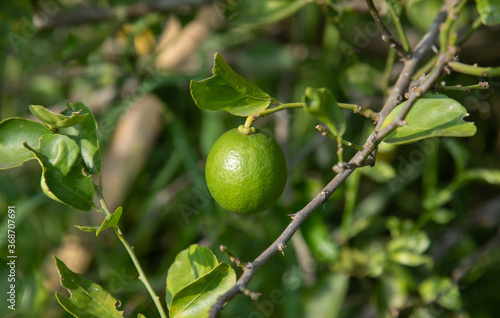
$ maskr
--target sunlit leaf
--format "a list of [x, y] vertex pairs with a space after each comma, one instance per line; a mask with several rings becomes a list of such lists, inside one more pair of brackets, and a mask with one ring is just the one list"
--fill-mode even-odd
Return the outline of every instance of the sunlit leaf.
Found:
[[16, 167], [21, 165], [26, 161], [36, 157], [27, 149], [22, 145], [25, 141], [30, 145], [37, 147], [40, 139], [42, 136], [48, 134], [52, 136], [53, 132], [45, 126], [40, 123], [31, 120], [20, 118], [9, 118], [0, 122], [0, 170]]
[[236, 283], [236, 274], [229, 264], [225, 263], [221, 263], [208, 273], [202, 276], [176, 293], [173, 297], [169, 313], [171, 318], [182, 317], [208, 317], [210, 308], [217, 300], [217, 298], [229, 290]]
[[77, 124], [85, 120], [89, 115], [88, 113], [82, 115], [80, 110], [73, 112], [68, 116], [61, 114], [55, 113], [49, 110], [42, 106], [36, 105], [29, 105], [30, 112], [39, 119], [46, 125], [51, 128], [62, 128], [72, 126]]
[[41, 185], [42, 189], [47, 196], [53, 199], [76, 209], [83, 210], [89, 210], [92, 206], [92, 200], [94, 196], [94, 188], [91, 176], [87, 176], [83, 174], [81, 164], [79, 164], [80, 156], [79, 148], [75, 141], [66, 136], [57, 134], [55, 135], [44, 135], [40, 140], [40, 144], [39, 148], [33, 148], [29, 145], [25, 144], [26, 148], [32, 152], [39, 162], [43, 169], [41, 181]]
[[108, 228], [111, 228], [117, 225], [119, 220], [120, 220], [122, 213], [123, 209], [121, 206], [116, 209], [114, 213], [111, 214], [106, 216], [105, 219], [98, 230], [97, 229], [96, 236], [98, 236], [104, 229]]
[[[468, 137], [473, 136], [476, 132], [476, 127], [473, 123], [464, 121], [463, 118], [468, 116], [466, 109], [458, 102], [444, 95], [426, 95], [418, 100], [412, 107], [405, 119], [406, 123], [404, 126], [398, 128], [385, 138], [384, 142], [396, 144], [401, 144], [414, 142], [422, 139], [439, 136], [456, 137]], [[394, 120], [406, 103], [406, 101], [396, 107], [387, 117], [382, 126], [383, 129]]]
[[166, 281], [166, 302], [168, 307], [170, 308], [171, 302], [175, 294], [183, 288], [199, 278], [209, 273], [212, 269], [216, 267], [218, 263], [217, 259], [210, 249], [202, 246], [192, 245], [190, 247], [180, 252], [176, 257], [174, 262], [169, 268]]
[[191, 81], [190, 86], [192, 96], [196, 104], [200, 108], [210, 110], [224, 110], [234, 115], [243, 117], [255, 114], [268, 108], [271, 102], [271, 97], [266, 93], [256, 86], [248, 82], [238, 74], [227, 64], [219, 53], [216, 53], [213, 71], [213, 76], [201, 81]]
[[123, 317], [123, 312], [116, 309], [116, 305], [120, 303], [100, 286], [92, 281], [79, 274], [73, 272], [58, 258], [54, 257], [55, 262], [58, 270], [62, 286], [68, 290], [70, 294], [69, 299], [56, 292], [56, 297], [58, 301], [64, 309], [76, 317], [85, 318], [97, 317], [102, 318], [112, 318]]

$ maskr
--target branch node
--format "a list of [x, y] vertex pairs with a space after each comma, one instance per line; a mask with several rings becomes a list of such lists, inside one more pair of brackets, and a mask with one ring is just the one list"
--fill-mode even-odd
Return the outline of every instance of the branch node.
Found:
[[253, 292], [246, 288], [244, 288], [242, 292], [243, 292], [244, 295], [249, 296], [252, 300], [253, 301], [257, 301], [258, 299], [261, 295], [261, 293], [257, 292]]

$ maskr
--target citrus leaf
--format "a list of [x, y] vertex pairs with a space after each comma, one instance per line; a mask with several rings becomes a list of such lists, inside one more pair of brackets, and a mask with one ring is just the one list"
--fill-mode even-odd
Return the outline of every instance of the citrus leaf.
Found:
[[100, 227], [98, 226], [86, 226], [74, 225], [76, 228], [85, 232], [90, 232], [88, 233], [96, 232], [98, 231]]
[[68, 290], [70, 294], [70, 298], [66, 298], [56, 292], [56, 298], [63, 308], [68, 312], [79, 318], [92, 318], [90, 317], [108, 318], [123, 317], [123, 312], [116, 309], [116, 304], [120, 303], [99, 285], [79, 274], [73, 272], [58, 258], [54, 257], [55, 262], [59, 273], [61, 285]]
[[[471, 122], [466, 122], [462, 119], [468, 115], [466, 109], [458, 102], [444, 95], [426, 95], [415, 102], [405, 119], [407, 124], [398, 128], [385, 138], [384, 142], [395, 144], [402, 144], [414, 142], [422, 139], [439, 136], [456, 137], [468, 137], [473, 136], [476, 132], [476, 126]], [[405, 102], [396, 107], [387, 117], [382, 126], [383, 129], [394, 120], [406, 103]]]
[[307, 1], [297, 0], [245, 0], [240, 3], [237, 8], [237, 12], [234, 18], [231, 22], [242, 27], [256, 27], [277, 22], [292, 15], [308, 3]]
[[122, 214], [123, 209], [121, 206], [116, 209], [114, 213], [106, 216], [105, 219], [98, 230], [97, 229], [96, 236], [97, 236], [104, 230], [107, 228], [111, 228], [117, 225], [119, 220], [120, 219]]
[[346, 127], [346, 123], [344, 115], [335, 98], [329, 90], [325, 88], [315, 89], [317, 88], [307, 87], [303, 96], [304, 107], [306, 111], [314, 116], [324, 123], [325, 123], [328, 129], [336, 136], [341, 136], [344, 134]]
[[202, 109], [213, 110], [224, 110], [234, 115], [243, 117], [255, 114], [268, 108], [271, 102], [271, 97], [256, 86], [248, 82], [231, 68], [225, 61], [219, 53], [216, 53], [213, 71], [213, 76], [201, 81], [191, 81], [190, 86], [191, 94], [197, 106]]
[[496, 25], [500, 23], [500, 0], [476, 0], [476, 8], [480, 15], [481, 21], [483, 24], [492, 26]]
[[171, 318], [182, 317], [208, 317], [210, 308], [217, 300], [217, 298], [229, 290], [236, 283], [236, 274], [229, 264], [225, 263], [221, 263], [205, 275], [196, 280], [176, 293], [173, 298], [169, 313]]
[[97, 132], [97, 124], [94, 117], [87, 106], [80, 102], [74, 104], [68, 103], [69, 111], [78, 112], [82, 115], [89, 115], [80, 123], [73, 126], [61, 129], [60, 132], [69, 136], [77, 142], [80, 148], [86, 170], [91, 174], [99, 175], [101, 168], [101, 157]]
[[62, 128], [72, 126], [77, 124], [85, 120], [89, 115], [88, 113], [81, 115], [81, 110], [76, 112], [72, 112], [70, 116], [68, 116], [61, 114], [55, 113], [47, 109], [42, 106], [36, 105], [30, 105], [29, 109], [32, 114], [39, 119], [46, 125], [51, 128]]
[[83, 210], [89, 210], [92, 205], [92, 200], [94, 196], [94, 188], [91, 176], [85, 176], [82, 172], [82, 166], [78, 163], [79, 155], [79, 148], [75, 141], [66, 136], [57, 134], [55, 135], [45, 135], [40, 138], [40, 145], [38, 149], [31, 148], [26, 142], [25, 147], [33, 153], [39, 162], [43, 169], [41, 181], [41, 186], [44, 193], [49, 197], [76, 209]]
[[38, 146], [39, 139], [44, 135], [53, 133], [52, 131], [42, 124], [31, 120], [20, 118], [9, 118], [0, 122], [0, 170], [16, 167], [21, 165], [26, 161], [36, 157], [27, 149], [23, 146], [23, 142], [27, 142], [29, 144]]
[[216, 257], [211, 250], [205, 247], [193, 244], [188, 248], [180, 252], [176, 257], [174, 262], [169, 268], [166, 281], [166, 302], [168, 307], [170, 308], [172, 300], [175, 294], [183, 288], [199, 278], [209, 273], [214, 268], [217, 266], [218, 262]]

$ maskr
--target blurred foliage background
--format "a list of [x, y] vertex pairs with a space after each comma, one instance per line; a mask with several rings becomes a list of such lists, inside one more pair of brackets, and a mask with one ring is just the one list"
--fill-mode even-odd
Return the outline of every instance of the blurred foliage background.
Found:
[[[218, 248], [221, 243], [244, 262], [256, 258], [291, 221], [287, 215], [300, 210], [334, 175], [336, 145], [314, 129], [316, 121], [301, 110], [286, 111], [257, 121], [255, 125], [273, 134], [287, 155], [289, 183], [279, 203], [264, 213], [242, 217], [219, 208], [210, 196], [204, 181], [204, 161], [213, 142], [225, 131], [245, 121], [223, 112], [198, 110], [189, 94], [189, 81], [210, 77], [214, 53], [219, 51], [235, 70], [283, 103], [300, 100], [306, 86], [330, 88], [340, 102], [355, 103], [377, 111], [401, 68], [397, 60], [392, 70], [386, 68], [389, 52], [363, 1], [208, 1], [204, 0], [143, 2], [132, 0], [25, 0], [1, 2], [1, 117], [30, 117], [28, 105], [35, 104], [62, 111], [66, 102], [81, 101], [91, 108], [98, 122], [103, 153], [104, 190], [111, 209], [124, 206], [121, 226], [159, 293], [164, 297], [166, 273], [177, 253], [194, 243], [210, 247], [222, 261], [231, 262]], [[488, 80], [490, 90], [448, 93], [466, 107], [479, 130], [474, 137], [462, 140], [441, 138], [398, 147], [381, 145], [375, 167], [359, 169], [301, 228], [284, 252], [263, 266], [248, 287], [263, 294], [256, 302], [240, 294], [222, 312], [223, 317], [494, 317], [500, 308], [500, 237], [499, 233], [500, 215], [500, 78], [479, 78], [453, 73], [442, 78], [449, 85], [469, 85]], [[73, 225], [98, 225], [102, 215], [75, 211], [45, 197], [39, 188], [40, 167], [32, 160], [20, 168], [0, 172], [0, 247], [6, 251], [6, 206], [16, 205], [18, 307], [15, 313], [0, 305], [0, 315], [10, 317], [69, 317], [56, 301], [53, 292], [62, 292], [52, 258], [55, 254], [73, 270], [98, 282], [120, 300], [128, 318], [144, 312], [149, 318], [158, 315], [121, 244], [107, 231], [97, 237], [77, 230]], [[499, 67], [500, 28], [482, 26], [463, 43], [460, 62]], [[395, 1], [412, 46], [416, 44], [431, 23], [442, 2], [438, 0]], [[348, 112], [347, 140], [361, 144], [373, 127], [373, 122]], [[459, 20], [457, 32], [464, 35], [478, 17], [474, 2], [470, 2]], [[8, 269], [2, 265], [0, 274], [3, 293]], [[384, 17], [388, 17], [385, 2], [376, 2]]]

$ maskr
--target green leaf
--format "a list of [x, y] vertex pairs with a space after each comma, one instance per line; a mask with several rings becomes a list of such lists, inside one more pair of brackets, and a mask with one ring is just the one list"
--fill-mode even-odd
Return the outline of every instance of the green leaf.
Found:
[[[407, 231], [400, 233], [401, 236], [394, 237], [387, 243], [387, 252], [390, 259], [398, 263], [409, 266], [418, 266], [424, 264], [431, 264], [432, 260], [427, 256], [422, 254], [427, 250], [430, 245], [430, 240], [425, 232], [414, 232]], [[394, 236], [397, 231], [399, 230], [393, 229], [390, 234]]]
[[77, 142], [81, 150], [81, 154], [84, 162], [84, 165], [88, 173], [98, 175], [100, 174], [101, 166], [101, 157], [97, 132], [97, 124], [94, 117], [87, 106], [82, 103], [78, 102], [74, 104], [68, 103], [68, 108], [74, 112], [78, 112], [82, 115], [89, 115], [80, 123], [73, 126], [61, 129], [60, 133], [64, 134], [69, 136]]
[[244, 0], [238, 5], [236, 14], [235, 15], [231, 22], [242, 27], [256, 27], [277, 22], [292, 15], [308, 3], [307, 1], [299, 0]]
[[169, 268], [166, 281], [166, 302], [168, 307], [170, 308], [172, 299], [176, 293], [199, 278], [207, 274], [217, 266], [218, 260], [211, 250], [205, 247], [193, 244], [188, 248], [180, 252], [176, 257], [174, 262]]
[[227, 64], [219, 53], [216, 53], [212, 77], [201, 81], [191, 81], [190, 86], [192, 97], [199, 108], [210, 110], [224, 110], [234, 115], [243, 117], [252, 115], [262, 111], [269, 107], [271, 100], [270, 96], [256, 86], [248, 82], [238, 74]]
[[27, 142], [29, 144], [38, 146], [39, 139], [44, 135], [53, 134], [53, 132], [45, 126], [40, 123], [31, 120], [20, 118], [9, 118], [0, 122], [0, 170], [16, 167], [21, 165], [26, 161], [36, 157], [27, 149], [23, 146], [23, 142]]
[[96, 236], [98, 236], [104, 229], [108, 228], [111, 228], [117, 225], [119, 220], [120, 219], [122, 214], [123, 209], [121, 206], [116, 209], [114, 213], [106, 216], [105, 219], [98, 230], [97, 229]]
[[483, 24], [492, 26], [496, 25], [500, 23], [500, 0], [476, 0], [476, 8], [480, 15], [481, 21]]
[[170, 309], [169, 315], [171, 318], [180, 317], [208, 317], [210, 308], [217, 300], [217, 298], [229, 290], [236, 283], [236, 274], [229, 264], [225, 263], [221, 263], [205, 275], [183, 288], [174, 295]]
[[39, 119], [46, 125], [52, 129], [57, 128], [62, 128], [72, 126], [77, 124], [85, 120], [89, 115], [88, 113], [82, 115], [80, 114], [82, 110], [79, 110], [75, 112], [72, 112], [70, 116], [67, 116], [60, 114], [55, 113], [47, 109], [42, 106], [36, 105], [30, 105], [29, 109], [32, 114]]
[[457, 286], [453, 284], [449, 278], [441, 277], [431, 277], [420, 284], [418, 290], [423, 300], [428, 303], [434, 301], [446, 308], [452, 310], [460, 310], [462, 306], [460, 295], [460, 293]]
[[75, 141], [66, 136], [57, 134], [55, 135], [44, 135], [40, 140], [40, 145], [38, 149], [31, 148], [28, 144], [24, 146], [33, 153], [39, 162], [43, 169], [41, 181], [41, 185], [42, 189], [47, 196], [53, 199], [76, 209], [83, 210], [89, 210], [92, 206], [92, 200], [94, 196], [94, 188], [91, 176], [85, 176], [82, 171], [82, 167], [79, 163], [79, 148]]
[[339, 272], [337, 273], [331, 273], [326, 277], [318, 282], [314, 287], [309, 295], [307, 296], [304, 308], [304, 317], [309, 318], [334, 318], [338, 316], [342, 308], [342, 305], [349, 286], [349, 275], [343, 272]]
[[70, 292], [70, 298], [66, 298], [56, 292], [56, 297], [61, 306], [68, 312], [79, 318], [92, 318], [123, 317], [123, 312], [116, 309], [116, 305], [120, 303], [99, 285], [79, 274], [73, 272], [58, 258], [54, 257], [55, 262], [59, 273], [61, 285]]
[[[463, 118], [468, 116], [466, 109], [458, 102], [444, 95], [425, 95], [414, 104], [405, 119], [407, 124], [398, 128], [385, 138], [384, 142], [395, 144], [402, 144], [414, 142], [422, 139], [439, 136], [456, 137], [468, 137], [473, 136], [476, 132], [476, 127], [473, 123], [464, 121]], [[394, 120], [406, 103], [406, 101], [396, 107], [387, 117], [382, 126], [383, 129]]]
[[77, 229], [82, 230], [82, 231], [92, 233], [92, 232], [96, 232], [101, 228], [98, 226], [86, 226], [74, 225]]
[[329, 90], [325, 88], [315, 89], [317, 88], [307, 87], [303, 96], [304, 107], [306, 111], [314, 116], [324, 123], [325, 123], [328, 129], [336, 136], [341, 136], [344, 134], [346, 127], [346, 123], [344, 115], [335, 98]]

